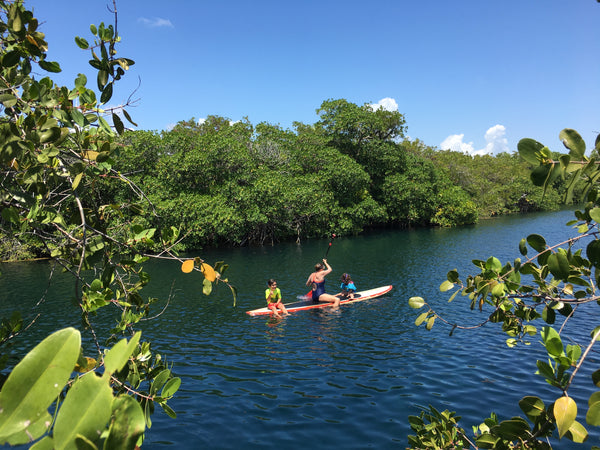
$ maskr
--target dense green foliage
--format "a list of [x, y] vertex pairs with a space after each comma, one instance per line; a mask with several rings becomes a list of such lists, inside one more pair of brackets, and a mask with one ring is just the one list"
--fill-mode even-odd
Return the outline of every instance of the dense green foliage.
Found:
[[[528, 163], [516, 155], [473, 157], [461, 153], [437, 151], [420, 143], [403, 139], [405, 124], [402, 114], [374, 108], [367, 104], [360, 106], [341, 100], [326, 100], [318, 110], [321, 119], [313, 125], [295, 123], [293, 131], [263, 122], [255, 126], [246, 120], [234, 123], [223, 117], [210, 116], [203, 123], [193, 119], [178, 123], [172, 130], [160, 132], [130, 131], [123, 134], [117, 169], [145, 191], [158, 213], [143, 224], [152, 227], [181, 227], [186, 236], [182, 243], [184, 249], [195, 249], [205, 246], [259, 244], [285, 240], [325, 236], [333, 230], [340, 234], [356, 234], [367, 228], [386, 226], [455, 226], [474, 223], [481, 217], [558, 207], [559, 197], [555, 195], [542, 196], [542, 189], [531, 184], [528, 175]], [[107, 181], [104, 191], [105, 202], [133, 202], [131, 190], [113, 186]], [[503, 172], [511, 173], [509, 182], [499, 176]]]
[[[492, 256], [485, 260], [473, 260], [477, 273], [461, 279], [456, 270], [450, 270], [440, 288], [440, 292], [452, 292], [449, 301], [455, 301], [458, 294], [467, 299], [470, 307], [486, 314], [481, 326], [487, 323], [498, 324], [508, 337], [506, 343], [508, 347], [529, 343], [533, 336], [538, 336], [547, 354], [547, 360], [536, 360], [537, 374], [556, 390], [556, 396], [549, 405], [535, 395], [525, 395], [518, 404], [525, 415], [501, 420], [494, 413], [475, 429], [473, 438], [469, 440], [452, 412], [439, 413], [433, 406], [418, 417], [410, 417], [411, 427], [416, 434], [409, 437], [410, 448], [449, 448], [540, 449], [552, 448], [547, 438], [552, 437], [584, 444], [589, 437], [584, 421], [590, 426], [600, 426], [600, 369], [590, 356], [594, 345], [600, 338], [600, 326], [589, 320], [589, 342], [575, 342], [569, 332], [575, 313], [593, 316], [593, 304], [600, 304], [598, 289], [600, 282], [600, 167], [594, 156], [585, 157], [586, 145], [580, 135], [572, 129], [565, 129], [558, 136], [569, 150], [568, 154], [555, 154], [537, 141], [525, 138], [519, 142], [519, 155], [533, 167], [530, 174], [533, 183], [549, 192], [560, 177], [569, 180], [563, 187], [563, 201], [570, 201], [577, 191], [583, 192], [583, 209], [575, 212], [575, 219], [567, 224], [575, 230], [572, 237], [562, 243], [548, 244], [542, 235], [533, 234], [523, 238], [519, 244], [520, 255], [512, 261], [504, 263]], [[414, 309], [426, 308], [416, 319], [415, 325], [424, 325], [429, 331], [439, 320], [451, 326], [450, 336], [457, 329], [470, 329], [447, 321], [421, 297], [411, 297], [408, 304]], [[586, 405], [582, 405], [569, 395], [576, 382], [595, 388]], [[579, 375], [584, 363], [595, 369], [590, 379]], [[592, 155], [598, 155], [600, 140], [598, 135]]]
[[[9, 312], [0, 322], [0, 445], [34, 443], [34, 448], [134, 448], [142, 442], [146, 428], [151, 426], [151, 415], [158, 404], [169, 416], [176, 416], [167, 403], [179, 387], [180, 380], [173, 376], [165, 358], [152, 351], [150, 342], [142, 340], [135, 327], [140, 320], [149, 320], [155, 298], [144, 298], [143, 289], [151, 280], [141, 264], [152, 256], [144, 252], [149, 247], [160, 251], [159, 257], [172, 260], [188, 273], [194, 270], [203, 273], [203, 291], [208, 294], [214, 282], [222, 281], [223, 263], [211, 267], [199, 258], [182, 261], [170, 249], [179, 239], [176, 227], [146, 228], [140, 218], [155, 212], [138, 187], [113, 168], [119, 147], [115, 133], [124, 133], [124, 120], [132, 121], [125, 109], [104, 110], [112, 97], [114, 85], [135, 62], [117, 55], [116, 45], [120, 40], [115, 25], [90, 26], [94, 43], [78, 37], [74, 40], [80, 48], [91, 52], [90, 65], [97, 71], [96, 90], [88, 88], [86, 76], [79, 74], [72, 88], [56, 85], [49, 76], [37, 77], [36, 72], [55, 73], [60, 71], [59, 63], [46, 60], [47, 45], [44, 34], [38, 31], [38, 21], [21, 1], [0, 1], [0, 168], [1, 234], [4, 248], [18, 253], [20, 247], [39, 248], [52, 257], [53, 264], [73, 275], [73, 298], [65, 300], [65, 315], [69, 311], [81, 317], [81, 330], [67, 327], [48, 336], [13, 367], [9, 366], [10, 347], [31, 324], [45, 317], [33, 317], [31, 311]], [[107, 186], [131, 190], [127, 203], [107, 202]], [[111, 329], [98, 329], [93, 324], [98, 313], [110, 317]], [[92, 345], [82, 345], [82, 333]]]

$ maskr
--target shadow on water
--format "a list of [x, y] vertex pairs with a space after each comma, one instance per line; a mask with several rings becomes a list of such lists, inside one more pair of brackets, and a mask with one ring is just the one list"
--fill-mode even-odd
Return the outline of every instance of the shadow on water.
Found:
[[[184, 383], [170, 404], [178, 415], [176, 421], [157, 411], [143, 448], [276, 448], [382, 447], [406, 447], [409, 430], [407, 415], [419, 413], [419, 405], [457, 411], [467, 431], [495, 410], [502, 419], [521, 414], [516, 402], [526, 393], [541, 393], [548, 402], [557, 397], [540, 377], [534, 375], [536, 362], [524, 356], [533, 349], [521, 347], [507, 351], [501, 331], [489, 326], [470, 332], [457, 332], [448, 339], [449, 328], [437, 325], [431, 332], [413, 326], [417, 313], [406, 305], [409, 296], [421, 295], [451, 320], [479, 322], [484, 315], [468, 311], [468, 304], [460, 296], [450, 305], [438, 288], [448, 270], [457, 268], [463, 276], [472, 271], [471, 259], [487, 259], [492, 253], [504, 261], [518, 257], [518, 241], [530, 233], [544, 234], [550, 243], [566, 238], [569, 229], [555, 225], [567, 223], [573, 213], [565, 212], [496, 219], [470, 228], [380, 232], [335, 240], [328, 257], [335, 272], [328, 277], [329, 292], [336, 291], [340, 274], [350, 272], [360, 290], [393, 283], [394, 289], [383, 297], [339, 308], [298, 312], [282, 319], [248, 316], [245, 311], [264, 306], [263, 297], [267, 279], [276, 278], [287, 303], [308, 291], [304, 283], [314, 264], [323, 258], [329, 241], [321, 240], [267, 247], [201, 252], [208, 263], [223, 259], [231, 266], [227, 275], [240, 291], [235, 308], [228, 289], [222, 285], [212, 297], [203, 296], [200, 274], [183, 275], [173, 264], [158, 262], [146, 266], [152, 277], [150, 295], [163, 299], [173, 293], [168, 309], [155, 320], [142, 325], [144, 337], [152, 341], [154, 350], [166, 356]], [[17, 305], [34, 307], [47, 274], [47, 264], [1, 265], [2, 312]], [[68, 324], [71, 284], [62, 281], [42, 305], [43, 318], [35, 331], [40, 335]], [[29, 348], [33, 343], [24, 341], [23, 348]], [[533, 351], [540, 351], [534, 340]]]

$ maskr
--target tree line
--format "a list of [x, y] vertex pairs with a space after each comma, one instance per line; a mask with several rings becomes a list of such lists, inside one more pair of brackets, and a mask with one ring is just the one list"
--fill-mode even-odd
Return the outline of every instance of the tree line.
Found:
[[[371, 228], [382, 227], [460, 226], [477, 223], [478, 219], [499, 215], [557, 208], [560, 203], [560, 189], [542, 195], [542, 189], [531, 184], [528, 164], [517, 154], [473, 156], [448, 150], [440, 151], [417, 140], [405, 139], [405, 120], [403, 114], [337, 99], [324, 101], [317, 111], [320, 120], [311, 125], [295, 122], [292, 130], [268, 123], [252, 124], [246, 119], [234, 123], [226, 117], [210, 116], [203, 122], [192, 119], [180, 122], [168, 131], [127, 131], [120, 139], [122, 145], [115, 167], [143, 190], [158, 212], [140, 225], [161, 228], [168, 226], [181, 227], [186, 236], [181, 245], [187, 250], [211, 246], [236, 246], [324, 236], [334, 231], [339, 234], [355, 234]], [[104, 202], [137, 202], [131, 190], [107, 182], [103, 190]]]
[[[178, 249], [189, 251], [205, 247], [255, 245], [325, 236], [332, 232], [342, 235], [357, 234], [369, 229], [384, 227], [460, 226], [474, 224], [480, 219], [507, 214], [559, 208], [564, 180], [554, 181], [555, 189], [545, 194], [530, 181], [529, 166], [517, 153], [475, 156], [428, 146], [421, 141], [405, 139], [405, 119], [402, 113], [336, 99], [324, 101], [317, 110], [320, 119], [312, 125], [294, 122], [292, 130], [268, 123], [251, 124], [247, 119], [236, 122], [224, 117], [210, 116], [202, 122], [192, 119], [180, 122], [167, 131], [125, 130], [119, 140], [119, 149], [108, 162], [129, 180], [127, 186], [108, 176], [97, 182], [94, 200], [102, 204], [128, 204], [135, 209], [125, 208], [107, 217], [116, 228], [122, 220], [135, 220], [143, 228], [163, 229], [175, 227], [185, 236], [178, 244]], [[48, 250], [24, 239], [18, 242], [5, 234], [0, 250], [2, 260], [47, 256]], [[147, 209], [146, 200], [157, 214], [138, 214], [139, 209]]]

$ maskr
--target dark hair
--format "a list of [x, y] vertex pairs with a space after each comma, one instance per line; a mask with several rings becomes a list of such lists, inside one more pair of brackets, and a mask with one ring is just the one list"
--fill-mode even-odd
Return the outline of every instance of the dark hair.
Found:
[[341, 277], [341, 281], [345, 283], [348, 283], [348, 281], [351, 281], [351, 278], [349, 274], [348, 273], [344, 273]]
[[275, 283], [276, 283], [276, 280], [272, 279], [270, 279], [267, 281], [267, 285], [270, 286]]
[[315, 266], [315, 271], [323, 270], [324, 269], [324, 265], [321, 263], [317, 263]]

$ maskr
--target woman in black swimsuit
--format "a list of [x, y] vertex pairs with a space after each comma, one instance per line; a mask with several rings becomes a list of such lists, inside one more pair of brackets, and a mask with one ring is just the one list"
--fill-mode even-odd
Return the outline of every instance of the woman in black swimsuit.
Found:
[[312, 298], [313, 302], [328, 302], [333, 303], [333, 306], [339, 306], [340, 299], [333, 295], [325, 293], [325, 276], [333, 271], [326, 259], [323, 259], [323, 264], [318, 263], [315, 267], [315, 271], [309, 275], [306, 285], [312, 285]]

